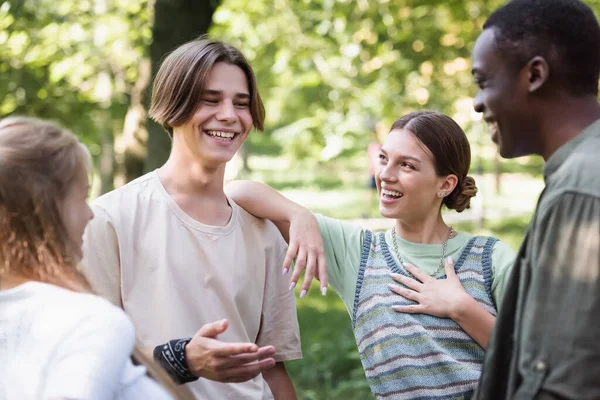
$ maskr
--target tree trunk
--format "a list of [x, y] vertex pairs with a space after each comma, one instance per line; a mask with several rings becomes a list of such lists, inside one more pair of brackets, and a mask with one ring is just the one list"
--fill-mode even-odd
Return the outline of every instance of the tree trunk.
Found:
[[[150, 47], [150, 57], [152, 61], [152, 78], [156, 75], [161, 61], [166, 54], [178, 46], [203, 34], [207, 33], [212, 21], [212, 16], [219, 2], [215, 0], [156, 0], [155, 7], [155, 19], [153, 29], [153, 41]], [[171, 141], [164, 129], [152, 121], [148, 119], [146, 125], [148, 133], [147, 154], [145, 162], [145, 171], [151, 171], [161, 166], [167, 160], [170, 150]], [[148, 95], [151, 91], [151, 85], [148, 85]], [[149, 106], [150, 95], [147, 96]]]
[[115, 142], [115, 150], [118, 168], [118, 172], [115, 177], [115, 186], [119, 187], [143, 174], [144, 170], [146, 154], [147, 134], [145, 125], [147, 113], [144, 105], [145, 101], [144, 97], [150, 81], [150, 62], [147, 57], [142, 59], [139, 65], [139, 73], [138, 78], [131, 92], [131, 98], [129, 107], [126, 114], [122, 132]]
[[251, 171], [249, 164], [250, 149], [247, 143], [244, 143], [241, 147], [239, 152], [242, 162], [242, 173], [244, 177], [248, 177], [250, 175]]
[[113, 176], [114, 178], [114, 139], [111, 125], [106, 110], [101, 110], [99, 118], [99, 138], [101, 150], [99, 158], [99, 171], [100, 183], [99, 194], [104, 194], [114, 189]]

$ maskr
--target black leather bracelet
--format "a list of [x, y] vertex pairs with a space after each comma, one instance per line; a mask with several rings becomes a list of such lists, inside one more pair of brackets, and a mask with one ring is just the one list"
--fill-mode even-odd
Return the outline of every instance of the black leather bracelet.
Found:
[[185, 358], [185, 347], [191, 340], [191, 338], [186, 338], [182, 339], [175, 339], [154, 348], [153, 355], [154, 361], [161, 366], [174, 381], [176, 384], [183, 384], [197, 380], [198, 378], [190, 373]]

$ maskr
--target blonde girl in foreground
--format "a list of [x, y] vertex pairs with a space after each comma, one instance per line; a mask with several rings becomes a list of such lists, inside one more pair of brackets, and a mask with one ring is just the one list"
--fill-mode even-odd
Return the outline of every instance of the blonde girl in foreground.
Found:
[[[89, 153], [73, 134], [51, 122], [26, 118], [7, 118], [0, 123], [0, 399], [142, 400], [190, 399], [186, 392], [177, 396], [175, 387], [155, 365], [134, 366], [131, 356], [134, 351], [135, 335], [133, 325], [123, 311], [92, 293], [86, 280], [77, 269], [82, 256], [82, 235], [93, 214], [87, 204]], [[147, 370], [163, 384], [147, 377]], [[136, 361], [144, 363], [143, 356], [136, 354]]]

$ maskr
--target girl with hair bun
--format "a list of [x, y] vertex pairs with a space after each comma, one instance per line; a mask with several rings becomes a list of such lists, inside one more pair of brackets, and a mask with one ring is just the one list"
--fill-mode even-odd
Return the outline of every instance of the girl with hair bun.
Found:
[[89, 186], [88, 174], [91, 163], [89, 152], [71, 132], [51, 122], [31, 118], [11, 117], [0, 121], [0, 399], [147, 400], [192, 399], [186, 388], [178, 389], [164, 372], [135, 349], [135, 333], [132, 323], [123, 311], [93, 293], [86, 279], [78, 269], [82, 256], [82, 235], [93, 214], [86, 201]]
[[396, 220], [392, 230], [376, 233], [351, 224], [311, 213], [260, 182], [233, 181], [227, 189], [233, 200], [254, 215], [276, 221], [289, 246], [284, 273], [295, 258], [295, 268], [290, 281], [290, 288], [294, 287], [302, 270], [306, 269], [300, 297], [304, 297], [314, 276], [320, 280], [322, 293], [326, 292], [327, 280], [341, 298], [349, 312], [362, 363], [372, 391], [377, 399], [409, 399], [470, 398], [480, 376], [484, 354], [515, 256], [509, 246], [495, 238], [458, 232], [444, 222], [441, 211], [443, 207], [460, 212], [470, 207], [470, 200], [477, 192], [475, 181], [468, 175], [471, 158], [469, 142], [462, 129], [449, 116], [433, 111], [419, 111], [406, 115], [394, 123], [379, 155], [379, 164], [375, 175], [382, 216]]

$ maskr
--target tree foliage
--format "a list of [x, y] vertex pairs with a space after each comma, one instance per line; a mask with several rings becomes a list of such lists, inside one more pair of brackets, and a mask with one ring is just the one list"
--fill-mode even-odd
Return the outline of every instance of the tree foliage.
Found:
[[[301, 160], [326, 161], [363, 151], [377, 123], [389, 127], [394, 120], [409, 111], [423, 107], [437, 109], [454, 117], [472, 136], [473, 144], [478, 142], [471, 109], [474, 90], [470, 74], [470, 51], [485, 19], [503, 0], [242, 0], [208, 1], [176, 0], [0, 0], [0, 116], [23, 114], [59, 120], [80, 135], [98, 158], [104, 191], [110, 189], [113, 175], [124, 175], [119, 184], [161, 164], [168, 153], [169, 141], [161, 130], [150, 124], [148, 134], [145, 127], [149, 83], [162, 56], [174, 47], [206, 31], [212, 20], [211, 34], [240, 47], [255, 67], [267, 111], [266, 134], [251, 134], [247, 149], [251, 153], [283, 153], [286, 157]], [[600, 10], [600, 0], [587, 0], [596, 11]]]
[[[188, 0], [156, 0], [155, 9], [156, 15], [152, 31], [154, 39], [150, 47], [150, 58], [152, 62], [152, 76], [155, 76], [162, 59], [166, 54], [178, 46], [199, 36], [207, 33], [212, 21], [212, 16], [219, 2], [215, 0], [206, 1]], [[149, 171], [159, 167], [167, 160], [170, 147], [170, 141], [164, 129], [151, 121], [148, 121], [148, 148], [144, 171]]]
[[326, 0], [304, 1], [277, 0], [273, 1], [257, 0], [248, 8], [244, 0], [227, 0], [215, 14], [212, 33], [239, 46], [247, 54], [256, 70], [266, 102], [268, 129], [287, 152], [300, 158], [317, 156], [326, 160], [363, 147], [376, 121], [383, 121], [388, 125], [404, 113], [422, 107], [434, 108], [463, 119], [470, 116], [469, 96], [472, 92], [469, 58], [470, 50], [486, 16], [500, 2], [476, 0], [431, 1], [344, 1]]
[[[215, 14], [212, 33], [240, 47], [250, 59], [257, 73], [267, 108], [267, 131], [273, 134], [271, 143], [279, 143], [285, 153], [298, 158], [314, 158], [325, 160], [363, 150], [367, 142], [371, 141], [375, 123], [380, 122], [389, 127], [393, 121], [409, 111], [422, 108], [432, 108], [453, 116], [468, 132], [476, 116], [472, 115], [472, 97], [475, 91], [470, 72], [470, 52], [486, 18], [503, 0], [255, 0], [250, 4], [243, 0], [225, 0]], [[253, 151], [259, 152], [270, 141], [260, 135], [252, 135], [250, 143]], [[600, 10], [600, 0], [589, 0], [589, 4]]]
[[129, 103], [128, 94], [137, 77], [138, 59], [144, 54], [151, 39], [150, 22], [150, 11], [146, 0], [31, 0], [27, 1], [2, 2], [0, 6], [0, 84], [0, 115], [25, 114], [58, 120], [71, 128], [79, 134], [90, 144], [97, 144], [98, 130], [106, 128], [98, 126], [97, 115], [98, 110], [108, 110], [112, 122], [122, 120]]

